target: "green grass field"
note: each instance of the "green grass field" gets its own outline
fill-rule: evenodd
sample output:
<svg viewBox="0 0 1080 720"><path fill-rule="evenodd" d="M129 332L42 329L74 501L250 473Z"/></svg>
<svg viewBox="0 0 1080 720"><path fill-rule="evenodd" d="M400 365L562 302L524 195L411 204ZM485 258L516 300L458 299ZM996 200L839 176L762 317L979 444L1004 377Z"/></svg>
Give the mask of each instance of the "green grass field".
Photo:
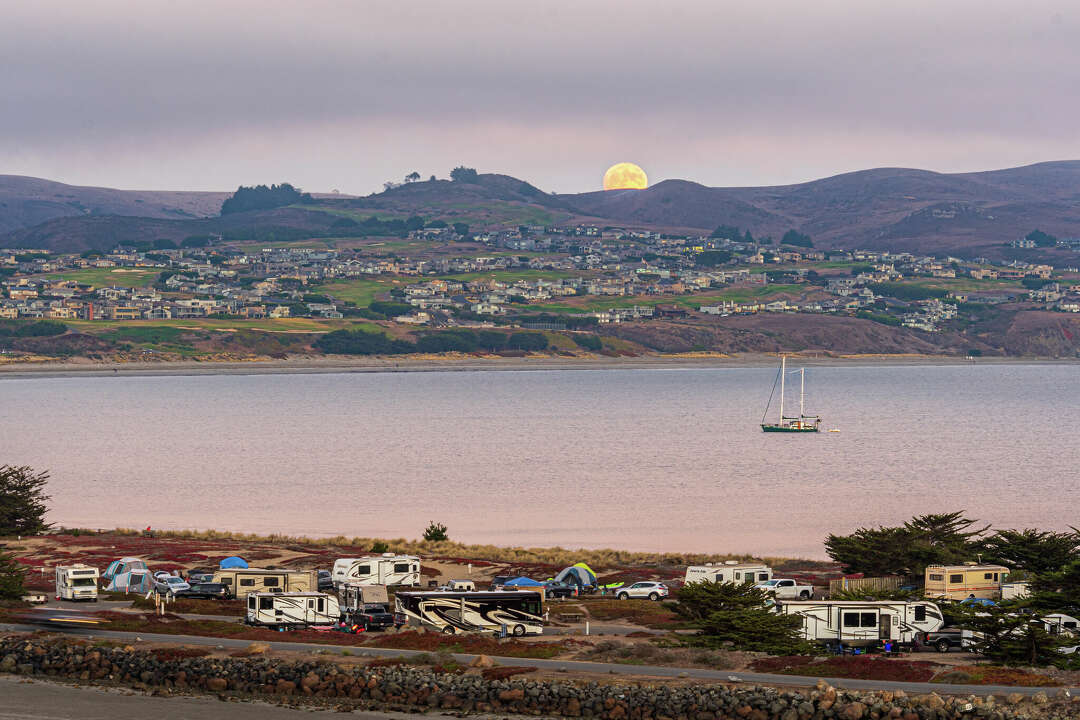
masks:
<svg viewBox="0 0 1080 720"><path fill-rule="evenodd" d="M374 278L352 278L336 281L313 287L311 291L315 293L329 294L338 299L355 303L359 307L367 307L374 299L376 294L389 291L393 288L402 286L418 280L406 278L372 277Z"/></svg>
<svg viewBox="0 0 1080 720"><path fill-rule="evenodd" d="M158 269L100 268L89 268L89 269L66 271L48 274L40 277L74 281L91 285L97 288L109 286L119 286L133 288L149 286L163 270Z"/></svg>

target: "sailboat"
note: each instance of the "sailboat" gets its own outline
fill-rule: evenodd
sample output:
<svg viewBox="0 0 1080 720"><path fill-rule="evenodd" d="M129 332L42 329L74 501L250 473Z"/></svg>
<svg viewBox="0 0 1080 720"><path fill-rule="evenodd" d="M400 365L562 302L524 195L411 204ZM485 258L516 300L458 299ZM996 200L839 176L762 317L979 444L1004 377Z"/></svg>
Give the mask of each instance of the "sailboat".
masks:
<svg viewBox="0 0 1080 720"><path fill-rule="evenodd" d="M799 405L800 411L798 416L788 417L784 413L785 380L787 375L786 366L786 356L782 356L778 377L780 388L780 404L779 421L775 424L765 422L777 384L775 380L768 404L762 418L761 427L764 432L819 432L821 417L814 415L806 415L804 409L805 387L805 368L801 368L797 371L800 376L800 398Z"/></svg>

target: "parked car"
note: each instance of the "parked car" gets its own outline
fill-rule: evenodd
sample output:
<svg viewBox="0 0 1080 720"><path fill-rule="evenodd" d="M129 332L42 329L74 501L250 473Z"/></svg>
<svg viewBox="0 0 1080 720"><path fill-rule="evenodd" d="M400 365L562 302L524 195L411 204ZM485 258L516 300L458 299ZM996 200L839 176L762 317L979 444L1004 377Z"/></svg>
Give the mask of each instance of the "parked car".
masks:
<svg viewBox="0 0 1080 720"><path fill-rule="evenodd" d="M162 594L170 594L174 595L181 590L186 590L190 588L190 583L179 577L170 575L166 575L162 577L155 577L155 589Z"/></svg>
<svg viewBox="0 0 1080 720"><path fill-rule="evenodd" d="M499 575L492 578L489 589L493 591L502 589L506 583L515 578L517 576L505 575Z"/></svg>
<svg viewBox="0 0 1080 720"><path fill-rule="evenodd" d="M621 588L617 590L617 598L622 600L635 598L646 599L657 601L669 595L669 590L665 584L659 582L646 581L640 582Z"/></svg>
<svg viewBox="0 0 1080 720"><path fill-rule="evenodd" d="M213 582L214 573L209 571L193 571L188 574L188 579L189 584L209 583Z"/></svg>
<svg viewBox="0 0 1080 720"><path fill-rule="evenodd" d="M813 598L814 590L813 586L809 585L801 585L792 579L777 579L775 578L766 582L755 584L756 588L764 590L775 598L779 599L802 600L808 600Z"/></svg>
<svg viewBox="0 0 1080 720"><path fill-rule="evenodd" d="M552 580L544 583L545 593L546 598L569 598L578 596L578 586Z"/></svg>
<svg viewBox="0 0 1080 720"><path fill-rule="evenodd" d="M221 583L192 583L189 588L175 591L173 595L177 598L206 599L222 600L231 598L232 596L228 586Z"/></svg>
<svg viewBox="0 0 1080 720"><path fill-rule="evenodd" d="M318 591L333 594L335 593L332 575L329 570L318 570L318 576L317 587Z"/></svg>
<svg viewBox="0 0 1080 720"><path fill-rule="evenodd" d="M945 627L933 632L925 632L919 633L916 637L916 644L921 649L926 649L933 648L942 653L949 652L952 648L963 649L963 631L959 628L955 628Z"/></svg>

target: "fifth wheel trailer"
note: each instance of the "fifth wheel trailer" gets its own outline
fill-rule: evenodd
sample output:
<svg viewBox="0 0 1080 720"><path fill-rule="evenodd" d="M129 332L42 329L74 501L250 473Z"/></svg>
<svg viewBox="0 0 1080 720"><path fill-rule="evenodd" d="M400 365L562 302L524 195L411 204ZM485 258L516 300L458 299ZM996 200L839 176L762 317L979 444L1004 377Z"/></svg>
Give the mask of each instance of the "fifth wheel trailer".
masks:
<svg viewBox="0 0 1080 720"><path fill-rule="evenodd" d="M251 592L247 596L246 624L287 629L305 628L311 625L326 625L340 623L341 613L337 599L329 594L315 592Z"/></svg>
<svg viewBox="0 0 1080 720"><path fill-rule="evenodd" d="M339 591L345 583L357 583L369 585L404 586L417 586L421 584L420 575L420 562L418 556L398 555L387 553L379 556L371 556L359 558L344 558L336 560L333 567L332 578L335 588Z"/></svg>
<svg viewBox="0 0 1080 720"><path fill-rule="evenodd" d="M944 623L941 611L935 603L924 601L812 601L784 601L776 605L777 612L798 617L803 621L800 630L802 637L810 642L857 647L873 646L886 641L908 645L914 642L918 633L938 631Z"/></svg>

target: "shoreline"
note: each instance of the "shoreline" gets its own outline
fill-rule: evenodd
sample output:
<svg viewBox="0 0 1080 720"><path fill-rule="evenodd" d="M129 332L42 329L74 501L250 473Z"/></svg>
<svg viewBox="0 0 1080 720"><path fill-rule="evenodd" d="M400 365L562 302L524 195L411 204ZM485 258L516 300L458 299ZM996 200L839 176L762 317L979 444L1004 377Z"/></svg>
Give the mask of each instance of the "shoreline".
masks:
<svg viewBox="0 0 1080 720"><path fill-rule="evenodd" d="M774 367L777 363L777 354L753 353L730 355L715 353L695 353L614 358L601 356L564 358L552 356L538 356L514 358L462 355L426 356L300 357L283 360L144 362L123 363L90 361L72 361L0 364L0 380L53 377L166 376L369 373L406 372L552 371L557 370L641 370ZM806 367L856 367L988 365L1069 365L1079 363L1080 359L1064 358L982 357L971 359L954 356L917 355L829 355L789 353L789 358Z"/></svg>

